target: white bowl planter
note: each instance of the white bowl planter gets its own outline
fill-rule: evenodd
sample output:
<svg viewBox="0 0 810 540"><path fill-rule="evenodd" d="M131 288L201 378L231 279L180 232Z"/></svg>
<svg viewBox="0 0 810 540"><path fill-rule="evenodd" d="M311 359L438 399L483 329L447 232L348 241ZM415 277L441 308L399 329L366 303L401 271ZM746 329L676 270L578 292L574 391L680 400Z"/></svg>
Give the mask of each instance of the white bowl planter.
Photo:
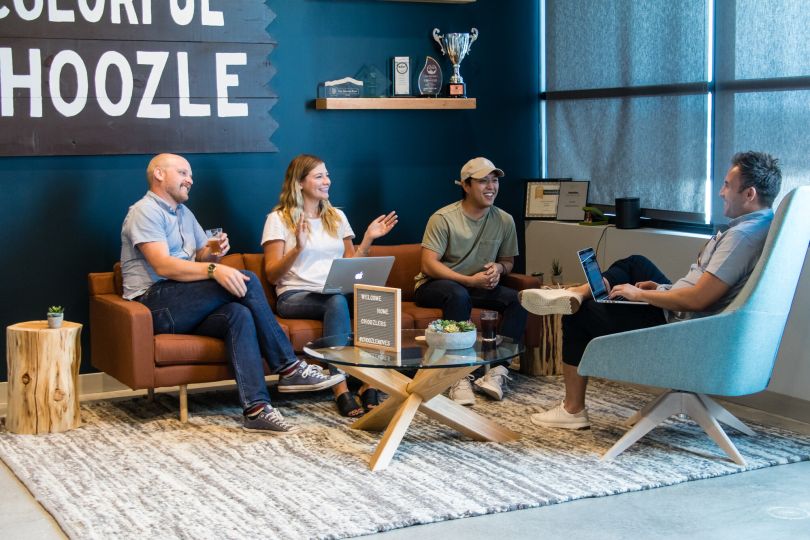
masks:
<svg viewBox="0 0 810 540"><path fill-rule="evenodd" d="M425 339L428 345L435 348L439 348L448 350L457 349L462 349L472 347L476 340L477 331L473 330L465 332L447 333L434 331L429 328L425 330Z"/></svg>

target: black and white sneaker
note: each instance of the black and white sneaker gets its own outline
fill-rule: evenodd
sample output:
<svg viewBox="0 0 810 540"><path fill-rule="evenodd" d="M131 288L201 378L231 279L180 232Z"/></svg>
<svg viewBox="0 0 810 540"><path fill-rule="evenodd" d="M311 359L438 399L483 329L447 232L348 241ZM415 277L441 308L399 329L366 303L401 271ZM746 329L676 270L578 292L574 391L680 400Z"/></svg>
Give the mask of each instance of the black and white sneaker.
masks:
<svg viewBox="0 0 810 540"><path fill-rule="evenodd" d="M336 373L330 376L325 374L320 366L310 365L301 359L298 366L294 372L279 379L277 388L279 392L284 393L316 391L329 388L345 380L345 376L341 373Z"/></svg>
<svg viewBox="0 0 810 540"><path fill-rule="evenodd" d="M245 417L243 427L244 431L276 434L277 433L290 433L294 432L298 429L287 423L282 416L279 411L268 404L266 404L256 417Z"/></svg>

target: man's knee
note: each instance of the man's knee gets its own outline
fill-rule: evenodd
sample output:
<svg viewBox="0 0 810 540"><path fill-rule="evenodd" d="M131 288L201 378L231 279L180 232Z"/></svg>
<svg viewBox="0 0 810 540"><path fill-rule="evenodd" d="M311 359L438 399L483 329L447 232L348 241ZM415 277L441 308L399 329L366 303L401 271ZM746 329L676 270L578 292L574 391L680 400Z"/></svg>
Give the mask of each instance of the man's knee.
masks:
<svg viewBox="0 0 810 540"><path fill-rule="evenodd" d="M444 301L446 306L453 306L458 308L462 308L470 310L472 309L472 303L470 295L467 289L458 283L452 282L452 284L445 289L445 299Z"/></svg>
<svg viewBox="0 0 810 540"><path fill-rule="evenodd" d="M241 273L249 278L249 281L246 282L247 294L259 294L266 298L260 279L256 274L250 271L246 270L240 270Z"/></svg>
<svg viewBox="0 0 810 540"><path fill-rule="evenodd" d="M642 255L635 254L628 257L626 259L630 264L646 266L647 265L654 264L648 258Z"/></svg>

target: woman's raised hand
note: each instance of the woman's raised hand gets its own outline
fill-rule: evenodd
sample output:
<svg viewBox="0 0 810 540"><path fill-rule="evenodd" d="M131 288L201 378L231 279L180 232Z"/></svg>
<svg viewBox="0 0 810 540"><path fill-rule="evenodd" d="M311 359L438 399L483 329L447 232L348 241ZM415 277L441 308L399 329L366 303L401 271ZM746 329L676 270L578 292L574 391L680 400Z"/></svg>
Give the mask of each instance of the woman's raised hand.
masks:
<svg viewBox="0 0 810 540"><path fill-rule="evenodd" d="M305 215L302 215L296 227L296 232L295 230L297 246L298 250L303 250L306 244L310 232L309 225Z"/></svg>
<svg viewBox="0 0 810 540"><path fill-rule="evenodd" d="M370 240L374 240L383 236L392 230L398 221L398 217L395 211L393 211L388 214L380 216L371 222L367 228L366 235Z"/></svg>

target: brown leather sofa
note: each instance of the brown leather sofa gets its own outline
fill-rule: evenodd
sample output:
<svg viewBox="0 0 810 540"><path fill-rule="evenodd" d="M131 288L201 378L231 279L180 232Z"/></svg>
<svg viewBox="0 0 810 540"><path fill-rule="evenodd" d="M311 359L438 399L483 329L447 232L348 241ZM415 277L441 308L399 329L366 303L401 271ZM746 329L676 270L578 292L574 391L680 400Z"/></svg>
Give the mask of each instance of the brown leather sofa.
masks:
<svg viewBox="0 0 810 540"><path fill-rule="evenodd" d="M179 334L153 334L151 312L141 303L123 300L120 265L116 264L113 272L89 273L91 362L94 367L108 374L132 389L149 389L180 386L180 417L184 422L187 418L187 385L220 381L233 378L221 340L203 336ZM441 317L441 310L417 307L413 301L413 279L420 269L420 244L406 244L389 246L372 246L369 256L395 255L395 261L386 285L402 289L402 312L401 323L403 328L425 328L431 321ZM278 318L279 322L297 351L301 351L306 343L321 336L322 321ZM249 270L259 276L271 307L275 308L275 294L265 277L262 254L237 254L225 256L221 263L237 268ZM511 274L504 277L502 284L519 290L539 286L539 280L520 274ZM527 333L526 347L535 347L536 332ZM473 309L472 319L478 323L479 310Z"/></svg>

